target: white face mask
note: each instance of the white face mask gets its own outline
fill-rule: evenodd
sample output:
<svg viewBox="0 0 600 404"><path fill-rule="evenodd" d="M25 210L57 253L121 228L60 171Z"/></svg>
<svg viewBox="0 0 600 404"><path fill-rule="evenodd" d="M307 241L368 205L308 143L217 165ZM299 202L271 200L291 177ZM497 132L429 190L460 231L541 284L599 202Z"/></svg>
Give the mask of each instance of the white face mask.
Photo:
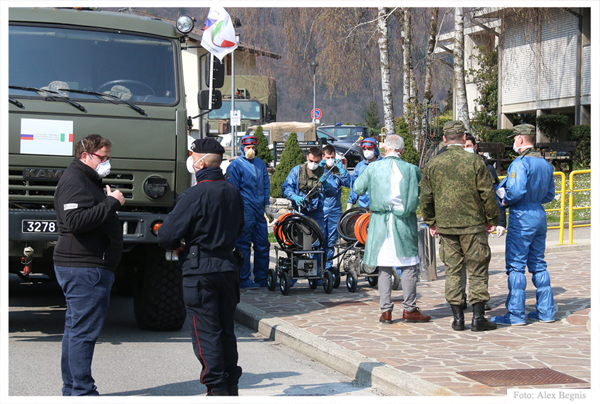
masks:
<svg viewBox="0 0 600 404"><path fill-rule="evenodd" d="M197 169L196 164L201 161L203 160L203 158L207 155L205 155L201 158L194 164L193 160L193 156L189 156L187 160L186 161L186 167L189 173L190 172L191 174L195 174Z"/></svg>
<svg viewBox="0 0 600 404"><path fill-rule="evenodd" d="M516 143L517 139L520 136L516 136L515 139L515 141L513 145L513 150L517 153L519 153L520 146L519 148Z"/></svg>
<svg viewBox="0 0 600 404"><path fill-rule="evenodd" d="M364 150L363 153L364 157L368 160L372 159L375 155L375 152L372 150Z"/></svg>
<svg viewBox="0 0 600 404"><path fill-rule="evenodd" d="M474 153L474 149L472 148L464 148L464 150L470 153Z"/></svg>
<svg viewBox="0 0 600 404"><path fill-rule="evenodd" d="M105 162L98 164L95 170L100 178L103 178L107 176L110 172L111 167L110 165L110 161L105 161Z"/></svg>
<svg viewBox="0 0 600 404"><path fill-rule="evenodd" d="M308 162L307 167L312 171L316 170L319 166L319 164L315 162Z"/></svg>
<svg viewBox="0 0 600 404"><path fill-rule="evenodd" d="M333 167L335 164L335 159L331 158L332 159L327 159L326 162L327 167Z"/></svg>
<svg viewBox="0 0 600 404"><path fill-rule="evenodd" d="M256 154L254 149L250 149L246 151L245 152L245 158L249 160L251 160L255 158Z"/></svg>

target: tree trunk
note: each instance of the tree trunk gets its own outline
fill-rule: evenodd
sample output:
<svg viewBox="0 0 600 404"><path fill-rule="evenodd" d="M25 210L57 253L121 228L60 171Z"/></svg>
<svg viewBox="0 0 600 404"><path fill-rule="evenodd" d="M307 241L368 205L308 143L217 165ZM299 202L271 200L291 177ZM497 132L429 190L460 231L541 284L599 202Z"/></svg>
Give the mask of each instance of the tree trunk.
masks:
<svg viewBox="0 0 600 404"><path fill-rule="evenodd" d="M433 95L431 91L432 85L432 65L437 35L437 23L439 11L439 8L432 8L432 12L428 45L426 60L425 81L424 90L423 105L424 111L421 123L421 138L419 144L425 147L425 140L428 135L428 129L429 109ZM418 148L416 149L420 151L422 149Z"/></svg>
<svg viewBox="0 0 600 404"><path fill-rule="evenodd" d="M403 8L402 13L403 18L401 35L402 39L403 65L403 116L408 125L410 126L410 99L411 95L410 86L411 61L410 48L410 40L408 32L409 32L410 22L407 17L408 15L408 8Z"/></svg>
<svg viewBox="0 0 600 404"><path fill-rule="evenodd" d="M466 90L464 63L464 20L463 9L458 6L455 10L455 40L453 53L454 63L454 73L455 77L457 119L462 121L467 131L470 132L470 128L468 106Z"/></svg>
<svg viewBox="0 0 600 404"><path fill-rule="evenodd" d="M380 62L382 86L383 105L385 126L386 136L389 135L395 134L394 121L393 99L392 94L389 58L388 26L389 8L379 7L378 10L378 20L377 24L378 30L378 42L380 54Z"/></svg>

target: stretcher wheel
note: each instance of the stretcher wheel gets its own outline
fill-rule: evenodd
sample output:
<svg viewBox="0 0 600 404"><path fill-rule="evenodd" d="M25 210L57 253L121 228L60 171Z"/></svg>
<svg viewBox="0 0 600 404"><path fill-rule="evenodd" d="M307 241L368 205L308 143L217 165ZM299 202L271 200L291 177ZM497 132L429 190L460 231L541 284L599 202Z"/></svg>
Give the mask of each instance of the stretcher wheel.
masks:
<svg viewBox="0 0 600 404"><path fill-rule="evenodd" d="M392 268L392 290L398 290L398 289L400 285L400 276L397 271L396 268Z"/></svg>
<svg viewBox="0 0 600 404"><path fill-rule="evenodd" d="M376 276L368 276L367 279L370 286L375 287L377 286L378 282L378 277Z"/></svg>
<svg viewBox="0 0 600 404"><path fill-rule="evenodd" d="M274 291L276 287L276 275L275 271L271 268L270 268L267 273L266 279L267 283L267 287L269 291Z"/></svg>
<svg viewBox="0 0 600 404"><path fill-rule="evenodd" d="M281 293L285 296L289 295L290 287L290 278L288 273L287 272L283 272L281 273L280 282L280 289Z"/></svg>
<svg viewBox="0 0 600 404"><path fill-rule="evenodd" d="M325 271L323 275L323 277L322 282L325 293L328 294L332 293L333 287L333 276L331 272L329 271Z"/></svg>
<svg viewBox="0 0 600 404"><path fill-rule="evenodd" d="M309 279L309 283L310 289L316 289L318 285L318 279Z"/></svg>
<svg viewBox="0 0 600 404"><path fill-rule="evenodd" d="M346 279L346 285L349 291L351 292L355 292L357 288L358 277L356 272L354 270L350 270L347 274Z"/></svg>
<svg viewBox="0 0 600 404"><path fill-rule="evenodd" d="M332 267L330 270L331 274L332 272L333 280L333 288L337 289L340 285L341 281L340 270L337 268Z"/></svg>

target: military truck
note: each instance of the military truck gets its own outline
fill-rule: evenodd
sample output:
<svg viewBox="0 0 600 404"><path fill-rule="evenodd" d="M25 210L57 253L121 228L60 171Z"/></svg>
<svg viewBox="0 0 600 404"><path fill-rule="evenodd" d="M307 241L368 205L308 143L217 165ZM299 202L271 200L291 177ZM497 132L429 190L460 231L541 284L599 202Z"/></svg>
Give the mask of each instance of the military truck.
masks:
<svg viewBox="0 0 600 404"><path fill-rule="evenodd" d="M277 92L275 79L271 77L236 75L235 80L234 109L240 111L241 119L241 125L237 127L237 131L244 132L251 126L264 124L275 121L277 112ZM231 133L230 117L231 107L231 76L225 76L223 88L220 88L222 96L222 107L209 112L205 124L206 133L210 136L217 136L223 134Z"/></svg>
<svg viewBox="0 0 600 404"><path fill-rule="evenodd" d="M186 315L182 297L181 272L175 257L157 246L157 229L175 203L177 195L190 186L191 179L185 163L188 156L185 97L180 47L186 36L169 23L153 18L83 9L9 8L9 176L8 180L9 214L9 271L24 277L36 272L54 277L52 255L57 238L56 216L53 204L55 187L63 171L73 160L74 144L89 134L96 133L113 141L111 172L102 182L123 193L125 202L118 214L123 226L124 254L116 275L115 287L132 286L136 322L144 330L179 330L183 324ZM190 30L191 19L183 21Z"/></svg>

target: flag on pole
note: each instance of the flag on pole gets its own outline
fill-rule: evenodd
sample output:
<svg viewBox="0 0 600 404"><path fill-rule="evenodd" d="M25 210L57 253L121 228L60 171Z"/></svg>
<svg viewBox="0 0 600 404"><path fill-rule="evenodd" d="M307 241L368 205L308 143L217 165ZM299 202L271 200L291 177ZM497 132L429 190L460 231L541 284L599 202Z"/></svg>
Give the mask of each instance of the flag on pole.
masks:
<svg viewBox="0 0 600 404"><path fill-rule="evenodd" d="M202 38L201 45L212 54L221 60L228 54L232 52L238 47L234 27L231 19L226 10L222 7L211 7L206 21Z"/></svg>

